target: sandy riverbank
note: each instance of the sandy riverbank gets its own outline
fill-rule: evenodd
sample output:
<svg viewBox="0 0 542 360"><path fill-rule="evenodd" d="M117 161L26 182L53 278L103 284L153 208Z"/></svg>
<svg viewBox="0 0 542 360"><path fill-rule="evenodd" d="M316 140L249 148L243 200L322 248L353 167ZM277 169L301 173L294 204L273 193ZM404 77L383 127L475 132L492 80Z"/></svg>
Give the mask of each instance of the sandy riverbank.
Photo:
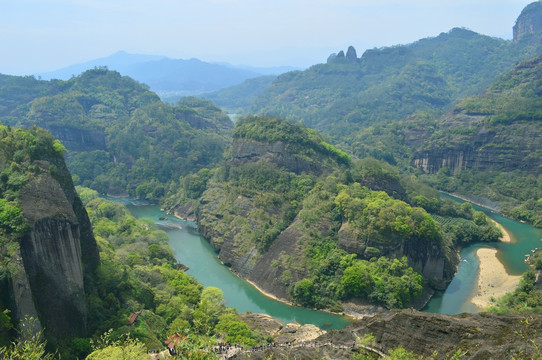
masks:
<svg viewBox="0 0 542 360"><path fill-rule="evenodd" d="M492 219L490 219L501 231L503 235L503 236L498 239L502 242L509 243L513 242L513 240L509 232L499 223Z"/></svg>
<svg viewBox="0 0 542 360"><path fill-rule="evenodd" d="M472 303L481 309L486 307L492 305L491 297L497 298L515 290L519 283L521 276L519 275L509 275L506 271L505 267L497 257L497 249L482 248L477 250L476 254L480 261L480 266L478 278L478 291L471 299Z"/></svg>
<svg viewBox="0 0 542 360"><path fill-rule="evenodd" d="M491 298L497 298L502 296L509 292L513 292L519 283L521 276L517 275L509 275L506 271L505 267L497 257L497 249L482 248L477 250L476 255L480 262L480 267L478 275L478 288L476 294L472 297L471 302L481 309L492 305ZM509 243L513 241L512 237L506 229L498 222L492 220L501 231L503 235L499 240L503 242Z"/></svg>
<svg viewBox="0 0 542 360"><path fill-rule="evenodd" d="M274 300L281 302L290 306L297 306L294 304L284 299L279 298L271 294L266 292L253 282L247 279L240 277L237 274L233 273L237 276L243 280L249 283L255 288L263 295Z"/></svg>

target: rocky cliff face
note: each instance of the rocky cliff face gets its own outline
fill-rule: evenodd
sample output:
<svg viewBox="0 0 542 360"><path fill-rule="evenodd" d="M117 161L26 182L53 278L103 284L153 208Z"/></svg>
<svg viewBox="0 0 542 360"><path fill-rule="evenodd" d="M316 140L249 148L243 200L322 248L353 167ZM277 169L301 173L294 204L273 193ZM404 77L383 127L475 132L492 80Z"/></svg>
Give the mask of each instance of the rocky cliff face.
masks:
<svg viewBox="0 0 542 360"><path fill-rule="evenodd" d="M514 27L513 28L513 40L517 42L522 40L530 35L536 34L542 30L542 3L539 1L535 1L537 2L532 3L526 7L524 9L518 18Z"/></svg>
<svg viewBox="0 0 542 360"><path fill-rule="evenodd" d="M241 139L235 139L233 145L233 152L234 164L246 162L255 162L264 159L269 160L278 166L299 174L305 172L320 174L323 170L322 166L314 162L309 161L301 157L293 155L287 151L287 144L279 141L272 143Z"/></svg>
<svg viewBox="0 0 542 360"><path fill-rule="evenodd" d="M260 257L254 265L248 279L257 284L264 291L284 300L289 300L289 285L304 278L307 274L307 269L286 268L282 262L286 255L301 258L302 253L302 249L299 243L302 241L302 236L297 228L300 224L297 218L289 227L278 236L264 256Z"/></svg>
<svg viewBox="0 0 542 360"><path fill-rule="evenodd" d="M46 123L44 127L48 130L68 148L72 151L84 151L107 150L107 140L104 132L99 130L83 129L76 128L65 126L55 126L57 125L47 126Z"/></svg>
<svg viewBox="0 0 542 360"><path fill-rule="evenodd" d="M433 358L436 351L436 359L454 358L454 354L459 350L462 354L461 359L475 360L516 358L521 359L537 359L540 355L540 342L542 338L542 319L540 315L531 315L527 321L524 316L486 314L462 314L454 316L427 313L402 311L393 311L388 313L365 318L355 322L341 331L331 331L317 338L318 346L292 347L280 347L254 353L237 355L231 359L247 359L292 358L306 360L318 358L333 359L350 359L354 353L365 353L359 342L352 348L353 342L358 341L366 334L373 334L375 343L367 345L374 350L368 352L370 358L378 358L376 351L387 356L392 349L401 347L423 358Z"/></svg>
<svg viewBox="0 0 542 360"><path fill-rule="evenodd" d="M512 355L521 358L531 358L536 352L529 339L539 341L542 333L542 317L532 315L527 324L524 316L488 314L464 314L453 316L417 312L411 313L407 311L394 311L358 321L338 332L328 334L318 339L323 341L332 339L334 343L350 343L357 338L370 333L374 334L375 340L374 347L386 353L390 350L400 346L419 355L431 356L434 351L438 351L438 358L449 356L459 349L465 353L464 359L506 359Z"/></svg>
<svg viewBox="0 0 542 360"><path fill-rule="evenodd" d="M23 213L31 230L20 242L21 253L28 284L23 281L14 282L15 303L18 315L25 313L32 313L32 305L37 311L41 322L52 335L59 336L77 336L86 334L87 309L84 288L84 277L92 272L98 264L99 258L97 247L91 231L89 219L74 189L63 161L52 160L56 165L52 164L48 161L38 161L34 163L44 170L29 181L19 193Z"/></svg>
<svg viewBox="0 0 542 360"><path fill-rule="evenodd" d="M369 259L377 254L392 258L400 258L404 256L408 258L409 265L422 274L426 279L430 279L433 286L440 289L444 289L446 285L453 277L459 260L457 254L451 250L447 252L443 246L432 241L422 239L410 238L397 238L392 241L379 241L375 239L366 239L362 238L357 230L347 222L344 222L339 231L339 237L338 246L348 252L357 254L361 258Z"/></svg>
<svg viewBox="0 0 542 360"><path fill-rule="evenodd" d="M460 112L450 114L443 120L445 127L447 122L458 124L458 128L464 128L465 124L471 128L457 140L457 134L442 138L439 143L435 143L428 146L422 146L422 150L415 152L411 161L411 165L428 173L436 173L443 168L448 168L452 174L457 174L463 170L474 169L480 170L513 171L517 169L535 174L541 172L542 158L536 155L542 145L542 129L538 122L520 120L505 126L493 126L489 128L483 125L484 117L472 116ZM444 127L443 131L453 133L453 129Z"/></svg>
<svg viewBox="0 0 542 360"><path fill-rule="evenodd" d="M228 201L224 189L215 188L212 192L207 192L205 200L201 202L197 218L198 229L205 238L209 239L210 243L217 252L220 259L224 264L228 266L237 274L247 279L252 271L255 262L258 256L258 252L253 245L239 237L242 225L235 221L235 217L248 218L250 212L254 210L253 200L247 197L239 196L233 200L232 204L225 207L234 209L226 214L223 213L224 202Z"/></svg>

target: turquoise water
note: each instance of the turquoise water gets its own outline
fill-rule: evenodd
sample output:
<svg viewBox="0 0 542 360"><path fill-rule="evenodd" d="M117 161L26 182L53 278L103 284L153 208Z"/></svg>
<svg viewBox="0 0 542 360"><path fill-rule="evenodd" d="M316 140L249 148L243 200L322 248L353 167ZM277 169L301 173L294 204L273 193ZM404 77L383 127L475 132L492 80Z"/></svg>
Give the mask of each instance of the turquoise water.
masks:
<svg viewBox="0 0 542 360"><path fill-rule="evenodd" d="M296 322L303 324L310 323L325 329L343 329L350 321L345 317L319 311L312 310L300 307L290 306L265 296L250 284L234 275L230 270L219 261L216 253L208 242L199 233L196 229L196 225L192 222L180 220L161 211L158 206L128 199L112 199L124 203L135 217L151 218L156 222L159 228L167 232L170 238L170 245L174 251L179 262L189 267L187 273L194 276L205 286L214 286L219 288L223 291L227 306L235 308L241 313L249 312L258 313L266 313L285 323ZM159 220L160 217L167 217L167 220Z"/></svg>
<svg viewBox="0 0 542 360"><path fill-rule="evenodd" d="M285 323L297 321L303 324L311 323L324 328L341 329L349 323L347 318L323 312L290 306L265 296L250 284L234 275L226 266L222 265L209 243L199 234L194 223L178 219L164 214L156 205L129 199L112 199L126 204L134 216L152 218L159 227L167 232L170 238L170 245L176 253L177 260L191 268L186 272L196 277L204 286L214 286L222 289L227 305L235 308L240 312L266 313ZM461 251L461 261L456 275L446 290L435 295L423 311L450 314L466 312L478 312L477 308L469 301L476 289L479 264L476 254L477 248L486 247L498 249L497 255L511 275L521 274L528 268L524 261L525 257L533 248L542 247L542 230L504 217L489 209L473 205L476 210L483 211L490 217L501 224L509 232L513 239L513 243L487 243L468 246ZM441 196L460 202L465 201L445 194ZM166 215L168 220L158 220Z"/></svg>
<svg viewBox="0 0 542 360"><path fill-rule="evenodd" d="M457 274L444 292L436 294L423 311L450 314L455 314L465 312L478 312L477 308L469 301L476 289L479 266L479 262L475 252L481 247L497 249L497 257L504 265L509 275L520 275L529 268L525 262L525 255L530 253L534 249L542 246L542 230L520 222L509 219L489 209L472 204L473 208L486 214L491 218L499 223L508 231L512 238L512 243L495 243L473 244L463 249L460 254L461 258ZM466 202L460 199L443 193L442 198L448 198L458 202Z"/></svg>

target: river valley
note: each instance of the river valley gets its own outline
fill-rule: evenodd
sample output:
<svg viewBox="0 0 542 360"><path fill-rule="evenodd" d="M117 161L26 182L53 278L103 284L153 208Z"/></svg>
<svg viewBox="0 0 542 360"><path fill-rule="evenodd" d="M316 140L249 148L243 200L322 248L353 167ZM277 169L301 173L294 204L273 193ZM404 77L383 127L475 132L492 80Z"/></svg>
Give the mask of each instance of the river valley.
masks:
<svg viewBox="0 0 542 360"><path fill-rule="evenodd" d="M250 284L236 276L220 262L212 247L198 232L195 223L178 219L161 211L159 206L129 199L113 199L126 205L134 216L154 219L160 229L165 230L170 238L170 245L175 252L178 261L189 267L187 273L194 276L205 286L214 286L223 290L226 305L236 308L240 312L266 313L285 323L297 321L302 324L311 323L327 330L344 328L350 321L346 317L289 305L265 296ZM471 245L461 250L461 261L456 275L446 290L435 295L423 311L447 314L455 314L463 312L476 312L480 310L470 301L476 290L480 263L475 252L481 248L492 248L497 250L497 257L504 265L509 275L519 275L528 269L524 261L525 255L530 253L532 249L542 246L542 230L504 217L489 209L473 205L476 210L483 211L491 218L499 223L508 231L512 238L512 243L488 243ZM463 203L463 200L443 194L443 196Z"/></svg>

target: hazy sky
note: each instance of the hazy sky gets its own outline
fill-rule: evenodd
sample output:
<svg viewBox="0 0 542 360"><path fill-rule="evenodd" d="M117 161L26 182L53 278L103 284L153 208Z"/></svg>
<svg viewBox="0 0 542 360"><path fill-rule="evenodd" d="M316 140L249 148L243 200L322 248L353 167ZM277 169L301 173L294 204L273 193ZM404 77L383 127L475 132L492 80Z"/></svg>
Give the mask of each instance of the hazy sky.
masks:
<svg viewBox="0 0 542 360"><path fill-rule="evenodd" d="M532 1L524 0L264 0L0 0L0 73L21 75L51 70L109 55L121 49L131 53L162 55L185 59L193 57L212 62L219 61L258 66L290 65L304 67L325 61L328 55L353 45L361 56L364 49L412 42L424 37L435 36L454 27L465 27L479 33L511 39L514 22L523 8Z"/></svg>

